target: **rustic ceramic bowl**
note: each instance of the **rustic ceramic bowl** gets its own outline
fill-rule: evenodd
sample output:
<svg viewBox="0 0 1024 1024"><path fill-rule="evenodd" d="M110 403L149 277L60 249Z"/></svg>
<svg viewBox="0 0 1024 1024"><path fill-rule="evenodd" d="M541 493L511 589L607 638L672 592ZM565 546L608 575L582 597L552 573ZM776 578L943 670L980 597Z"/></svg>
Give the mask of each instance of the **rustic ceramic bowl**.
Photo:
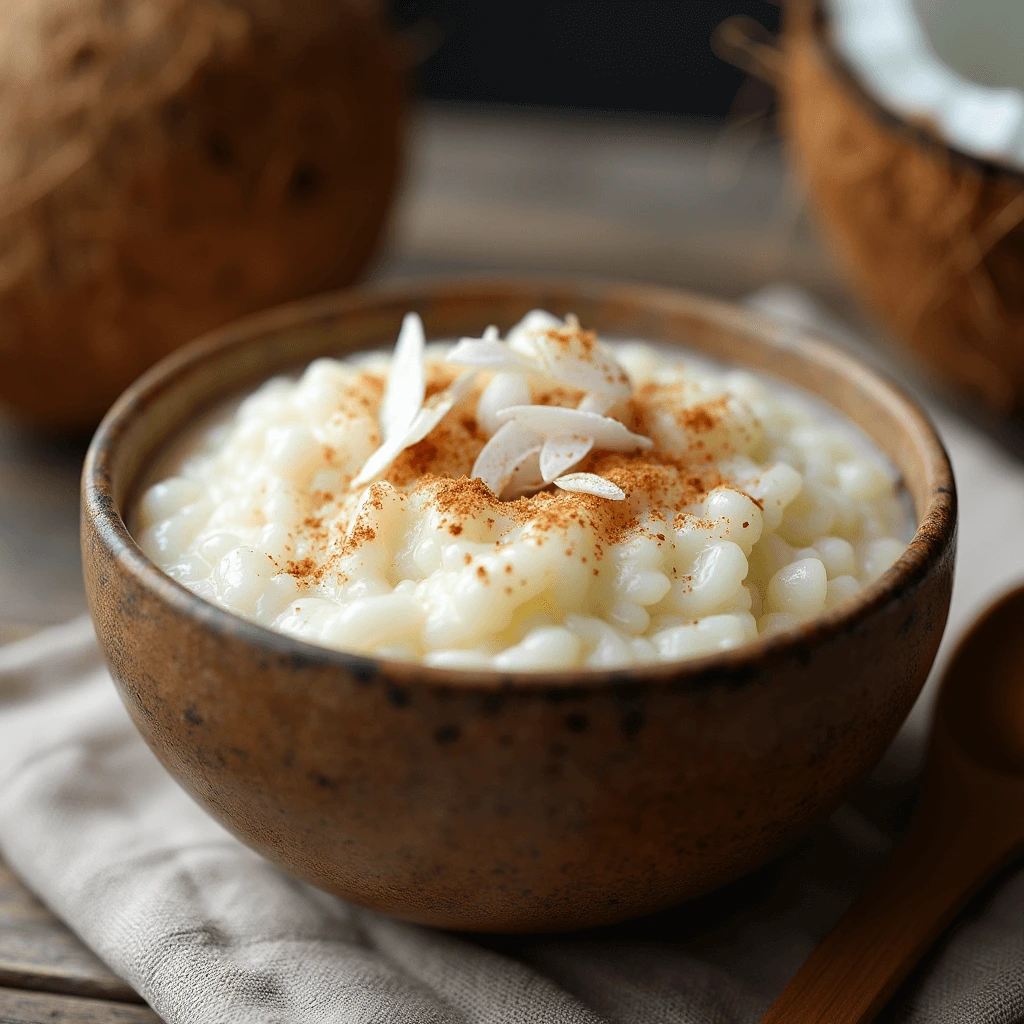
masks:
<svg viewBox="0 0 1024 1024"><path fill-rule="evenodd" d="M132 387L108 413L89 450L83 477L82 542L89 604L113 677L142 736L181 785L241 840L300 878L362 905L431 925L486 931L563 929L605 923L664 907L725 882L771 857L837 803L846 789L878 760L913 703L936 653L950 597L955 531L955 494L948 458L927 419L903 394L851 358L817 341L797 338L738 308L681 293L633 286L479 282L345 293L289 306L229 327L167 358ZM404 312L419 310L432 337L472 334L491 322L505 329L534 307L575 314L604 333L674 342L768 373L819 394L864 428L903 470L920 526L905 556L853 603L793 630L714 657L640 669L541 674L459 672L324 650L251 624L201 600L163 574L138 548L124 523L141 476L168 441L208 406L315 357L393 343Z"/></svg>

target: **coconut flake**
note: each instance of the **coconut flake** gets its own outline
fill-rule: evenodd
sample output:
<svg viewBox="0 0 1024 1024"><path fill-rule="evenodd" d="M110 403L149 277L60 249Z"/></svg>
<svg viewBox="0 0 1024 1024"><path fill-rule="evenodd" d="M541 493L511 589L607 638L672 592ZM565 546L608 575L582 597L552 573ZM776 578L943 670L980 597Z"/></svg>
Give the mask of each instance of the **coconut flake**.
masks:
<svg viewBox="0 0 1024 1024"><path fill-rule="evenodd" d="M500 496L519 466L531 455L539 453L543 444L543 437L515 422L511 421L503 424L490 439L478 455L471 472L471 477L481 479L495 495Z"/></svg>
<svg viewBox="0 0 1024 1024"><path fill-rule="evenodd" d="M584 332L575 316L569 313L564 322L543 311L534 310L508 332L507 347L534 364L535 371L569 386L583 390L613 396L608 408L627 397L631 392L631 385L627 374L609 349L598 341L592 332Z"/></svg>
<svg viewBox="0 0 1024 1024"><path fill-rule="evenodd" d="M513 474L500 495L502 500L512 500L519 497L531 495L543 489L547 485L540 475L539 462L539 451L533 451L516 468Z"/></svg>
<svg viewBox="0 0 1024 1024"><path fill-rule="evenodd" d="M628 376L609 349L600 343L592 333L582 331L578 319L571 315L563 322L543 311L532 311L510 331L506 344L499 341L496 328L487 328L482 338L462 338L446 357L448 361L494 371L546 377L572 387L588 392L581 403L581 409L603 413L630 395L631 385Z"/></svg>
<svg viewBox="0 0 1024 1024"><path fill-rule="evenodd" d="M594 413L556 406L523 405L510 407L499 411L495 417L500 421L513 420L547 438L569 435L592 438L595 448L611 451L628 452L638 449L649 449L654 446L651 439L633 433L617 420Z"/></svg>
<svg viewBox="0 0 1024 1024"><path fill-rule="evenodd" d="M564 323L549 312L538 308L527 313L519 323L509 330L506 340L510 348L523 355L531 358L536 356L535 342L536 336L548 330L556 329L564 327Z"/></svg>
<svg viewBox="0 0 1024 1024"><path fill-rule="evenodd" d="M455 380L448 388L432 396L416 413L404 434L395 436L385 442L369 457L359 473L353 480L350 486L354 488L365 485L383 472L405 448L412 446L427 436L456 405L469 395L477 371L468 371Z"/></svg>
<svg viewBox="0 0 1024 1024"><path fill-rule="evenodd" d="M518 373L501 373L495 374L483 391L478 402L476 414L478 426L489 436L494 434L501 425L496 416L497 412L511 406L530 403L531 398L529 384L525 375Z"/></svg>
<svg viewBox="0 0 1024 1024"><path fill-rule="evenodd" d="M652 447L651 439L630 432L620 421L602 415L630 393L629 379L614 357L590 334L584 334L575 316L568 316L564 323L545 311L534 310L509 332L507 343L502 343L496 327L488 327L480 338L464 338L447 354L447 361L496 372L478 404L478 423L495 432L476 459L472 472L497 495L531 493L553 482L567 490L579 490L619 500L625 496L618 487L592 474L564 474L593 448L625 452ZM381 474L404 449L424 439L469 392L478 369L462 374L451 386L425 402L424 330L420 318L414 312L405 316L389 370L385 393L378 416L384 443L372 453L350 486L361 487ZM586 391L578 409L530 405L528 375L544 375Z"/></svg>
<svg viewBox="0 0 1024 1024"><path fill-rule="evenodd" d="M385 393L378 412L378 422L385 441L404 434L423 405L426 385L424 360L425 334L421 319L414 311L404 317L390 365Z"/></svg>
<svg viewBox="0 0 1024 1024"><path fill-rule="evenodd" d="M534 342L537 358L548 375L565 384L587 391L613 396L615 401L625 400L631 392L629 378L612 354L591 335L587 336L576 321L566 327L550 330L536 336Z"/></svg>
<svg viewBox="0 0 1024 1024"><path fill-rule="evenodd" d="M554 485L568 492L585 493L610 500L624 500L626 496L624 491L612 482L595 474L582 472L564 475L553 480Z"/></svg>
<svg viewBox="0 0 1024 1024"><path fill-rule="evenodd" d="M542 368L531 360L517 353L504 343L492 336L486 336L480 339L470 338L462 338L446 356L446 361L462 365L491 370L522 373L542 373Z"/></svg>
<svg viewBox="0 0 1024 1024"><path fill-rule="evenodd" d="M577 407L579 411L589 412L604 415L623 399L615 394L592 392L587 392L580 401Z"/></svg>
<svg viewBox="0 0 1024 1024"><path fill-rule="evenodd" d="M542 480L549 483L582 460L595 444L593 438L573 435L564 435L547 438L540 453L539 468Z"/></svg>

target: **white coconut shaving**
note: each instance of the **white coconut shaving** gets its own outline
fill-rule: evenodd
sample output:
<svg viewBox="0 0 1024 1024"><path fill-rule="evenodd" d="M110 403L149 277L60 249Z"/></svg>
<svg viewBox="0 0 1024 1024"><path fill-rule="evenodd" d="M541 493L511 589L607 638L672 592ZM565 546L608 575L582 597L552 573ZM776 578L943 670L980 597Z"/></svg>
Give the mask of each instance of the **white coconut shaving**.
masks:
<svg viewBox="0 0 1024 1024"><path fill-rule="evenodd" d="M628 376L607 347L598 342L593 332L583 331L577 319L570 314L564 323L541 311L533 311L512 331L504 344L497 340L492 328L480 339L463 338L447 356L448 361L469 366L526 374L549 379L586 392L607 409L630 396L631 388Z"/></svg>
<svg viewBox="0 0 1024 1024"><path fill-rule="evenodd" d="M479 427L486 433L493 436L503 424L496 418L499 411L512 406L530 404L531 396L529 383L526 376L520 373L501 373L495 373L481 395L477 407L477 419Z"/></svg>
<svg viewBox="0 0 1024 1024"><path fill-rule="evenodd" d="M521 425L537 432L547 439L570 435L583 438L590 438L596 447L603 450L621 452L650 449L653 445L652 439L630 432L626 426L616 419L594 413L556 406L538 405L512 406L497 413L499 421L515 420Z"/></svg>
<svg viewBox="0 0 1024 1024"><path fill-rule="evenodd" d="M545 439L539 458L539 468L541 476L545 483L553 481L582 460L594 446L594 437L571 435L562 435Z"/></svg>
<svg viewBox="0 0 1024 1024"><path fill-rule="evenodd" d="M402 451L424 439L458 403L468 396L476 376L476 371L469 371L458 378L446 389L433 396L419 407L414 407L412 420L401 433L395 433L388 439L387 429L394 429L381 423L382 432L387 439L367 460L351 484L352 489L363 486L371 482L388 468ZM396 384L395 391L400 393L407 390L404 385ZM387 393L392 390L392 377L389 373Z"/></svg>
<svg viewBox="0 0 1024 1024"><path fill-rule="evenodd" d="M507 499L535 492L552 483L562 488L620 501L625 495L619 487L591 473L568 474L592 450L627 452L652 448L651 439L631 432L622 422L604 414L631 395L630 379L612 353L570 315L562 322L544 311L532 311L502 342L497 327L489 326L480 338L462 338L447 355L447 361L469 367L450 387L425 402L425 335L420 318L413 312L405 317L391 362L378 420L384 441L352 480L352 488L364 486L380 476L403 450L423 440L468 393L479 370L489 370L495 375L480 397L477 423L492 435L473 465L472 477L481 479L494 494ZM559 383L585 392L578 409L529 404L529 379Z"/></svg>
<svg viewBox="0 0 1024 1024"><path fill-rule="evenodd" d="M540 373L540 369L533 361L520 355L503 342L485 334L483 338L462 338L446 357L449 362L496 371L502 371L518 373Z"/></svg>
<svg viewBox="0 0 1024 1024"><path fill-rule="evenodd" d="M378 422L385 442L406 434L424 402L426 386L425 351L425 334L421 318L415 312L405 315L392 358L392 365L378 415Z"/></svg>
<svg viewBox="0 0 1024 1024"><path fill-rule="evenodd" d="M482 480L494 494L501 496L517 470L532 455L537 455L541 452L544 441L542 436L513 421L502 424L481 451L474 464L471 476ZM520 480L518 484L530 486L526 480Z"/></svg>
<svg viewBox="0 0 1024 1024"><path fill-rule="evenodd" d="M563 490L579 493L586 493L610 500L623 500L626 496L624 491L612 482L596 474L581 472L561 476L553 481L556 486Z"/></svg>

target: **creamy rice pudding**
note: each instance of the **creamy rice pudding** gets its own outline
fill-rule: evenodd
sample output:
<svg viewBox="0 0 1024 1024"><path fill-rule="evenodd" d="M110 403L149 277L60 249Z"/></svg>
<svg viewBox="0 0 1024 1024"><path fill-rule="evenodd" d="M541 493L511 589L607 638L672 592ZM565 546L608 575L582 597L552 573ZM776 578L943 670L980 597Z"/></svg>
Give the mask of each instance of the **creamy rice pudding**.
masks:
<svg viewBox="0 0 1024 1024"><path fill-rule="evenodd" d="M914 525L895 470L856 427L805 395L680 352L635 342L602 342L578 323L535 310L501 340L496 328L454 344L425 344L419 317L407 316L394 352L315 361L296 379L277 377L180 440L161 464L138 506L134 530L142 548L165 572L201 597L272 629L323 646L450 667L545 670L671 661L725 650L834 608L882 574L902 553Z"/></svg>

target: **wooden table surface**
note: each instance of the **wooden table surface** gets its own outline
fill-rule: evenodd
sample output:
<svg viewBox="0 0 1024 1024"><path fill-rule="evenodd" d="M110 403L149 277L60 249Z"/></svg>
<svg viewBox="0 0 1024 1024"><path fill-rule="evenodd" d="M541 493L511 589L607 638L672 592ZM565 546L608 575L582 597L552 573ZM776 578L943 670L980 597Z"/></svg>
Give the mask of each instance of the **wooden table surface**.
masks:
<svg viewBox="0 0 1024 1024"><path fill-rule="evenodd" d="M407 178L387 245L371 277L378 279L488 271L582 273L677 285L734 297L778 279L798 283L835 308L849 309L841 284L807 224L777 145L769 140L751 149L749 139L672 122L433 108L422 111L413 124ZM0 417L0 644L84 611L77 537L78 474L87 439L40 440ZM0 864L0 1024L145 1024L160 1020L130 987L111 973Z"/></svg>

